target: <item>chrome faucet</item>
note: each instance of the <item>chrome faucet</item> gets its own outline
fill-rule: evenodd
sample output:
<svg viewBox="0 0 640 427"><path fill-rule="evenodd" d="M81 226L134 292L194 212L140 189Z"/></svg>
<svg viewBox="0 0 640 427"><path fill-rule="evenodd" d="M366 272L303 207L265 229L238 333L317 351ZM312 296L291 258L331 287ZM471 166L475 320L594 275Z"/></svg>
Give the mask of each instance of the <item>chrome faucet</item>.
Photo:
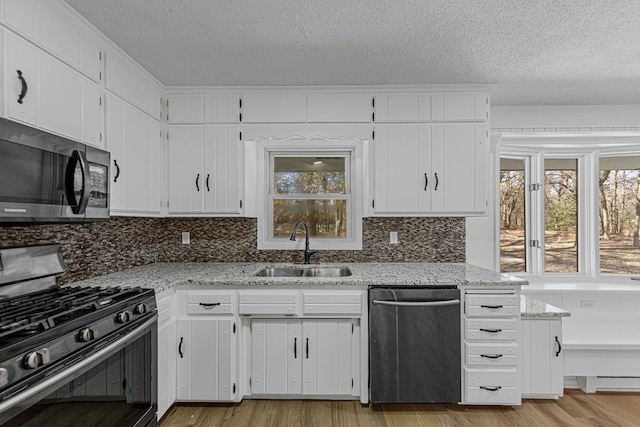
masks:
<svg viewBox="0 0 640 427"><path fill-rule="evenodd" d="M295 224L292 231L290 239L292 241L296 241L296 234L298 229L300 225L303 225L305 230L305 239L304 260L304 264L310 264L310 258L313 254L317 253L317 250L309 250L309 229L307 224L302 220L298 220Z"/></svg>

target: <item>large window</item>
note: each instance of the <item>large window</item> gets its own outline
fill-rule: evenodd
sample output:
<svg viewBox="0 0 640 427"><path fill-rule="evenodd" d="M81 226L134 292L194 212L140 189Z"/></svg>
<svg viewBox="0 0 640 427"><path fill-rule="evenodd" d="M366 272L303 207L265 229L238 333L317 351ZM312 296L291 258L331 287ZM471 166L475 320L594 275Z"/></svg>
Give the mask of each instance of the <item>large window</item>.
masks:
<svg viewBox="0 0 640 427"><path fill-rule="evenodd" d="M617 156L613 157L601 157L598 176L599 210L599 249L600 269L601 273L617 273L636 274L640 273L640 243L639 239L640 217L640 156Z"/></svg>
<svg viewBox="0 0 640 427"><path fill-rule="evenodd" d="M519 152L511 147L502 151L500 161L500 266L502 272L544 275L571 275L596 277L601 274L640 275L640 153L620 153L620 148L608 151L601 146L590 151L583 145L572 152L565 147L556 150L544 145L537 150L528 145Z"/></svg>
<svg viewBox="0 0 640 427"><path fill-rule="evenodd" d="M264 178L264 187L256 189L262 212L258 217L259 249L300 249L304 244L304 227L297 231L301 238L292 243L289 239L296 221L303 220L308 226L312 249L362 249L362 202L364 194L362 163L363 142L356 140L349 141L315 140L264 141L259 144L259 172Z"/></svg>

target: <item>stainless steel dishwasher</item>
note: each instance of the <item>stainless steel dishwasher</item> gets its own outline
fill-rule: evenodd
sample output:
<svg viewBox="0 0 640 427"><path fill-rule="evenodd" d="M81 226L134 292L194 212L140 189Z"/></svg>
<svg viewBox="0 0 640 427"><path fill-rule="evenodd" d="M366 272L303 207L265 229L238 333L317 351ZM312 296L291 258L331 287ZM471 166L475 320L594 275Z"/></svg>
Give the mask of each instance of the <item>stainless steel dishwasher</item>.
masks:
<svg viewBox="0 0 640 427"><path fill-rule="evenodd" d="M454 287L420 288L376 288L369 289L370 357L370 402L375 403L460 403L461 395L460 290Z"/></svg>

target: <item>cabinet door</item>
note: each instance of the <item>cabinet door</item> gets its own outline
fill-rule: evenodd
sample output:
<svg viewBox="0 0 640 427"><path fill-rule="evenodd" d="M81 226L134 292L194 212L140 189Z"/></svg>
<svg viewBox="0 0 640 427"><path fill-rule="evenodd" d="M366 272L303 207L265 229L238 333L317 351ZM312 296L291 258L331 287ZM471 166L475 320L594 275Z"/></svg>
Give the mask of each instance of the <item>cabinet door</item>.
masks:
<svg viewBox="0 0 640 427"><path fill-rule="evenodd" d="M209 213L240 213L240 191L241 177L245 170L241 162L241 144L239 140L239 129L235 127L205 127L204 132L204 166L202 178L202 191L204 195L204 212Z"/></svg>
<svg viewBox="0 0 640 427"><path fill-rule="evenodd" d="M546 320L527 320L522 320L522 391L523 395L531 395L541 397L563 396L563 355L561 351L562 333L562 324L560 319Z"/></svg>
<svg viewBox="0 0 640 427"><path fill-rule="evenodd" d="M234 321L230 319L196 319L194 320L177 320L177 327L178 354L177 363L177 379L178 383L177 396L179 400L204 401L229 401L235 399L237 377L234 359L236 355Z"/></svg>
<svg viewBox="0 0 640 427"><path fill-rule="evenodd" d="M6 102L6 111L7 117L35 126L37 126L38 89L38 49L29 43L5 31L6 41ZM24 96L21 98L21 91Z"/></svg>
<svg viewBox="0 0 640 427"><path fill-rule="evenodd" d="M433 125L432 132L432 175L434 186L431 195L431 208L432 212L453 213L465 213L482 212L486 209L485 202L485 169L486 157L485 126L472 124L447 124L445 125Z"/></svg>
<svg viewBox="0 0 640 427"><path fill-rule="evenodd" d="M40 127L55 133L61 134L76 140L80 140L82 136L82 79L81 75L51 56L43 52L38 52L38 82L39 86L38 99L38 122Z"/></svg>
<svg viewBox="0 0 640 427"><path fill-rule="evenodd" d="M240 120L240 97L237 95L218 95L214 96L204 96L204 123L238 123Z"/></svg>
<svg viewBox="0 0 640 427"><path fill-rule="evenodd" d="M427 211L429 206L430 189L433 183L430 177L430 141L431 137L428 125L381 125L375 127L375 140L373 145L374 155L374 183L375 195L374 208L376 213L403 213L407 214L423 212Z"/></svg>
<svg viewBox="0 0 640 427"><path fill-rule="evenodd" d="M288 123L305 122L307 109L306 100L306 94L269 93L271 94L246 94L243 98L243 122L248 123Z"/></svg>
<svg viewBox="0 0 640 427"><path fill-rule="evenodd" d="M173 97L169 99L168 106L168 121L171 123L202 123L204 119L203 98L200 96L192 96L186 97L183 96L179 97Z"/></svg>
<svg viewBox="0 0 640 427"><path fill-rule="evenodd" d="M302 367L303 359L302 326L300 321L272 319L268 320L252 320L251 327L251 394L302 394Z"/></svg>
<svg viewBox="0 0 640 427"><path fill-rule="evenodd" d="M302 329L303 337L303 395L350 395L353 389L354 380L353 373L353 329L352 320L340 319L323 319L319 320L304 320Z"/></svg>
<svg viewBox="0 0 640 427"><path fill-rule="evenodd" d="M150 212L152 208L152 190L151 186L152 172L152 119L139 110L125 102L124 121L124 155L125 163L120 166L123 170L124 198L124 209L129 212Z"/></svg>
<svg viewBox="0 0 640 427"><path fill-rule="evenodd" d="M308 111L308 116L307 120L310 122L327 123L354 122L362 122L367 123L372 120L372 97L368 94L346 93L312 93L307 95Z"/></svg>
<svg viewBox="0 0 640 427"><path fill-rule="evenodd" d="M110 170L111 172L110 193L111 191L110 206L111 211L124 211L124 188L123 183L126 164L124 160L124 109L125 103L117 97L108 93L106 96L106 128L107 148L111 155L111 165Z"/></svg>
<svg viewBox="0 0 640 427"><path fill-rule="evenodd" d="M170 127L169 132L169 213L199 213L203 211L203 196L206 185L203 175L203 154L204 132L203 127Z"/></svg>
<svg viewBox="0 0 640 427"><path fill-rule="evenodd" d="M99 86L84 77L82 80L82 141L87 144L95 146L100 148L104 147L104 142L102 139L103 105L102 98L102 92Z"/></svg>
<svg viewBox="0 0 640 427"><path fill-rule="evenodd" d="M158 419L160 419L173 403L176 397L176 359L177 353L175 350L176 322L171 322L160 327L158 331L158 413Z"/></svg>
<svg viewBox="0 0 640 427"><path fill-rule="evenodd" d="M431 112L430 105L431 97L427 95L400 94L398 95L375 96L375 122L406 122L431 121Z"/></svg>

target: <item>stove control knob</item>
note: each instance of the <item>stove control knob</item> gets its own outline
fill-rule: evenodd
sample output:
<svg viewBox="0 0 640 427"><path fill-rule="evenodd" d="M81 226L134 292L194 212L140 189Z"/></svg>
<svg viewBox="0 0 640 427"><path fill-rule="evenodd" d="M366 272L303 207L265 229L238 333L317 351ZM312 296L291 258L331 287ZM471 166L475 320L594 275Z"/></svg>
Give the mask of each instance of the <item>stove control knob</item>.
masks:
<svg viewBox="0 0 640 427"><path fill-rule="evenodd" d="M24 356L23 360L23 364L25 368L32 369L36 369L39 365L39 358L37 352L33 351L33 352L28 353Z"/></svg>
<svg viewBox="0 0 640 427"><path fill-rule="evenodd" d="M131 313L128 311L126 310L121 312L116 315L116 321L119 323L125 323L129 322L131 318Z"/></svg>
<svg viewBox="0 0 640 427"><path fill-rule="evenodd" d="M50 352L48 348L43 348L37 351L38 357L38 362L40 366L50 363L51 359L51 357Z"/></svg>
<svg viewBox="0 0 640 427"><path fill-rule="evenodd" d="M3 387L9 384L10 377L9 372L6 368L2 367L0 367L0 387Z"/></svg>
<svg viewBox="0 0 640 427"><path fill-rule="evenodd" d="M147 312L147 305L144 303L139 303L141 304L137 304L134 308L134 313L137 314L143 314Z"/></svg>
<svg viewBox="0 0 640 427"><path fill-rule="evenodd" d="M88 342L97 338L97 329L94 327L87 327L89 328L84 328L79 331L78 336L79 341L84 342Z"/></svg>

